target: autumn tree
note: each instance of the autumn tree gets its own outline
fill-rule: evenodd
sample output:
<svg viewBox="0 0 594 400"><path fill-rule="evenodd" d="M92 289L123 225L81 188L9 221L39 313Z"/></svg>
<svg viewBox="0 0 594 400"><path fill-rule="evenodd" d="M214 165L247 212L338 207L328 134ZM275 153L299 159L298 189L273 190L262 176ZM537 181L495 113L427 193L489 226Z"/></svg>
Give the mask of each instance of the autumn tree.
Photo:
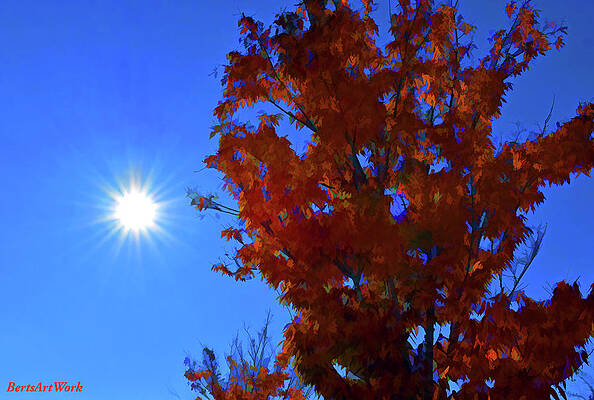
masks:
<svg viewBox="0 0 594 400"><path fill-rule="evenodd" d="M572 174L590 174L594 161L594 103L578 105L575 117L548 132L546 127L532 138L495 147L492 127L513 79L526 71L532 61L554 47L561 49L566 28L551 23L541 26L538 13L529 1L507 4L510 27L495 32L489 52L475 65L468 65L472 28L459 14L455 4L437 5L431 0L401 1L390 17L390 42L381 50L376 44L378 28L371 16L372 1L363 0L364 12L353 11L348 1L304 0L295 11L280 13L270 28L245 15L239 21L245 52L230 51L222 82L226 90L214 113L218 121L210 136L220 135L218 152L205 158L206 166L224 172L225 186L238 202L237 209L220 204L212 195L199 195L191 201L200 210L213 209L236 216L240 225L223 230L220 234L241 244L233 258L236 268L224 263L212 268L239 281L258 274L280 293L279 301L294 308L298 314L285 329L283 345L275 364L284 369L291 361L302 379L326 399L447 399L449 382L463 382L450 399L547 399L564 395L564 382L589 358L583 347L594 333L594 284L584 300L577 284L558 282L550 299L539 303L503 282L503 272L511 268L517 248L534 233L526 224L526 214L544 201L543 186L569 183ZM284 116L310 139L305 156L297 155L286 136L278 135L279 120ZM238 111L263 101L281 113L262 113L258 128L236 120ZM410 343L410 336L422 332L422 341L416 348ZM335 365L346 369L347 375L337 373Z"/></svg>

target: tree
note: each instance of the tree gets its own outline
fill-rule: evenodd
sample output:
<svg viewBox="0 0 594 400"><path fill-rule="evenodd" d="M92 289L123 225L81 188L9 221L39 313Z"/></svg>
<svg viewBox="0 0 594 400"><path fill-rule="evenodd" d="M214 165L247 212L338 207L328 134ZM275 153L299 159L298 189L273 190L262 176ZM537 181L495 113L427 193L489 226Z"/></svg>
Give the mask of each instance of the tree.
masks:
<svg viewBox="0 0 594 400"><path fill-rule="evenodd" d="M228 378L224 381L221 377L220 369L213 350L205 346L202 351L202 366L199 370L197 362L188 357L183 361L187 368L185 375L189 382L192 390L198 392L206 399L211 397L217 399L253 399L257 398L268 399L271 395L281 399L307 399L314 389L303 384L297 374L283 371L278 367L270 374L269 365L274 352L271 346L268 331L270 320L270 311L268 314L264 326L258 334L258 341L251 336L249 330L244 329L249 341L248 357L244 357L243 348L238 335L232 343L230 353L227 357L229 372Z"/></svg>
<svg viewBox="0 0 594 400"><path fill-rule="evenodd" d="M594 333L594 283L584 299L577 283L558 282L550 300L538 303L517 289L521 274L516 275L511 290L503 284L504 271L513 269L514 252L532 236L540 247L541 235L526 226L526 213L543 202L542 186L569 183L572 174L589 174L594 163L594 103L579 104L576 116L548 133L547 127L522 143L509 142L496 149L492 139L492 121L499 117L502 101L512 87L510 80L527 70L533 59L546 53L553 43L560 50L567 28L550 23L541 27L537 12L528 1L506 5L511 27L495 32L489 53L476 66L464 65L472 46L472 27L459 15L455 4L436 6L431 0L403 1L391 16L391 40L382 51L374 42L378 27L370 16L372 1L364 0L363 15L352 10L348 1L304 0L295 11L278 14L273 31L245 14L239 22L246 52L230 51L222 82L224 98L213 111L218 120L210 136L220 135L218 152L205 158L206 166L224 172L225 187L238 202L238 210L222 205L211 195L196 194L191 201L199 210L213 209L236 216L241 226L224 229L220 235L241 245L233 258L237 268L221 263L212 268L239 281L259 275L280 293L279 301L294 308L298 314L284 330L283 348L274 364L284 369L291 362L303 381L326 399L543 399L565 397L564 383L589 357L583 349ZM300 157L276 130L283 115L300 130L312 135L304 157ZM263 101L282 113L261 113L257 129L233 118L238 111ZM461 382L460 390L447 395L450 382ZM415 349L410 339L421 332L422 341ZM529 265L536 253L527 255L524 265ZM345 368L346 376L339 374L335 367Z"/></svg>

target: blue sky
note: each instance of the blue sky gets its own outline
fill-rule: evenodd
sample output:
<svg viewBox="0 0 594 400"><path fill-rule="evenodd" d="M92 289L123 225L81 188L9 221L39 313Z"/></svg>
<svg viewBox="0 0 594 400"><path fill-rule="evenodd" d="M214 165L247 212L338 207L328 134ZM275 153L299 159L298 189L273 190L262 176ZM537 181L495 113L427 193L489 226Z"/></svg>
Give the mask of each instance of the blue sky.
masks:
<svg viewBox="0 0 594 400"><path fill-rule="evenodd" d="M187 353L199 356L200 343L211 345L221 356L244 323L259 330L270 307L274 343L281 341L280 330L289 317L275 302L276 294L256 279L240 285L209 270L231 247L219 238L220 227L233 220L210 216L201 220L185 199L185 186L196 186L207 192L220 192L220 175L211 170L201 170L203 157L216 151L216 141L207 139L213 121L212 110L221 97L220 80L210 75L214 67L226 63L225 53L240 48L237 20L243 11L269 25L274 14L295 1L156 1L53 1L7 0L0 3L0 130L1 140L0 253L0 353L0 394L11 381L24 385L57 381L82 382L83 393L68 395L82 399L173 399L172 390L184 399L194 398L185 386L183 360ZM568 24L567 46L536 61L526 75L517 79L494 129L505 138L513 132L515 120L530 130L543 121L555 96L552 122L573 118L578 101L592 100L594 77L589 70L594 61L590 16L594 8L588 1L535 1L543 16ZM579 277L583 294L594 280L591 251L593 216L590 204L594 191L590 179L580 176L568 186L544 189L547 200L530 218L530 224L548 223L542 250L524 279L527 295L540 299L547 297L546 285L564 279L572 282ZM117 233L114 222L105 219L113 210L112 194L127 187L131 179L144 185L161 205L158 217L159 229L137 239ZM505 25L504 1L460 1L466 20L480 27L475 37L477 58L485 52L489 31ZM386 35L387 5L381 1L374 15ZM35 398L38 393L5 394L1 398ZM45 393L44 398L57 399L65 396Z"/></svg>

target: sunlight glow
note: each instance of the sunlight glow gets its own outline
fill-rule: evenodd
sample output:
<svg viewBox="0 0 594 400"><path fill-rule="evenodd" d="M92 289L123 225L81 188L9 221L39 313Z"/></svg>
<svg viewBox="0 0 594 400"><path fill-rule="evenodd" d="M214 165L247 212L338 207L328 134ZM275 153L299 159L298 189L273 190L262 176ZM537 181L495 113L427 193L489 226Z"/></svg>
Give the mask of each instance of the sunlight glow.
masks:
<svg viewBox="0 0 594 400"><path fill-rule="evenodd" d="M152 199L144 193L134 190L132 190L117 199L117 204L115 213L115 217L119 220L120 224L126 229L136 231L154 226L154 222L156 206Z"/></svg>

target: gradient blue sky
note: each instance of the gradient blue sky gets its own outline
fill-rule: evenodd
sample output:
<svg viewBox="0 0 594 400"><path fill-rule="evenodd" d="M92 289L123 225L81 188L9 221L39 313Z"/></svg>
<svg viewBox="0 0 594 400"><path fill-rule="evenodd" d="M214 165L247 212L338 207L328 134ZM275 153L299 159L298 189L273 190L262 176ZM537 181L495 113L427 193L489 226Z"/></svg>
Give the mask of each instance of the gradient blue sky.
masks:
<svg viewBox="0 0 594 400"><path fill-rule="evenodd" d="M82 394L43 394L44 399L173 399L172 390L184 399L194 398L185 386L183 360L187 352L199 356L200 343L211 345L222 356L244 322L256 330L262 326L267 308L272 308L274 343L281 341L280 330L289 316L275 302L276 294L256 279L242 285L209 270L230 246L218 238L225 219L210 216L200 221L185 197L185 186L197 186L203 191L220 192L220 175L211 170L202 170L202 159L216 150L217 141L208 139L212 110L221 96L219 79L209 75L215 66L226 63L225 53L240 48L237 20L242 11L269 24L274 14L296 1L228 1L150 0L56 1L6 0L0 3L0 133L1 137L0 256L0 398L36 399L41 393L5 393L10 380L22 384L59 381L80 382L85 386ZM594 93L592 16L594 7L590 1L535 1L545 17L565 22L570 28L566 47L537 60L526 75L516 80L495 131L508 138L517 120L530 130L543 122L555 95L552 123L573 118L578 101L590 100ZM566 187L545 189L546 201L530 219L530 224L549 223L542 249L525 278L527 294L540 299L547 297L546 285L564 279L572 281L580 277L583 294L594 280L592 265L593 185L589 179L581 176ZM132 178L143 184L162 205L158 219L161 229L138 239L122 236L106 218L114 204L110 195L126 187ZM476 56L484 54L490 30L506 25L503 1L460 1L465 19L478 26ZM386 37L387 5L382 1L374 15Z"/></svg>

